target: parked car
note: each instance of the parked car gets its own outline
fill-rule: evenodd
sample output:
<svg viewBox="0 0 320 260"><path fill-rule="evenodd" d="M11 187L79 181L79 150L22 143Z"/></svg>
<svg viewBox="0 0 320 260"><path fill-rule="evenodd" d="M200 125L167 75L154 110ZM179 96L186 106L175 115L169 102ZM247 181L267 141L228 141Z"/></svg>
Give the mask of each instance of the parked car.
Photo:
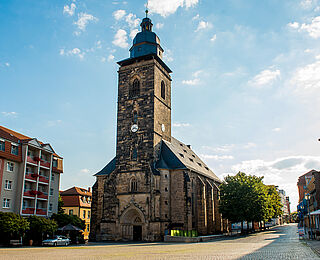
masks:
<svg viewBox="0 0 320 260"><path fill-rule="evenodd" d="M42 245L53 246L63 245L66 246L70 244L70 239L63 236L56 236L56 237L42 241Z"/></svg>

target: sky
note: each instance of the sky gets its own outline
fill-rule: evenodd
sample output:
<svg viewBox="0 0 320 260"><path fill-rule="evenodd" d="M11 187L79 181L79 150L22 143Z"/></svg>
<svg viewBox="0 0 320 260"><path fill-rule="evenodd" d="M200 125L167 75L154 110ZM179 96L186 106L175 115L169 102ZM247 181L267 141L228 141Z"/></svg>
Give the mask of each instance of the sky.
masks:
<svg viewBox="0 0 320 260"><path fill-rule="evenodd" d="M172 69L172 132L174 137L191 146L217 175L222 179L229 174L235 174L239 171L264 177L264 183L277 185L290 196L292 210L296 209L298 194L296 183L299 176L312 169L320 170L320 113L320 0L268 0L264 1L248 0L148 0L149 14L164 51L164 61ZM64 172L61 179L61 190L74 186L91 187L96 179L92 175L101 169L115 156L117 94L117 61L129 58L129 48L144 16L146 1L58 0L0 0L0 124L6 127L51 144L56 152L64 158Z"/></svg>

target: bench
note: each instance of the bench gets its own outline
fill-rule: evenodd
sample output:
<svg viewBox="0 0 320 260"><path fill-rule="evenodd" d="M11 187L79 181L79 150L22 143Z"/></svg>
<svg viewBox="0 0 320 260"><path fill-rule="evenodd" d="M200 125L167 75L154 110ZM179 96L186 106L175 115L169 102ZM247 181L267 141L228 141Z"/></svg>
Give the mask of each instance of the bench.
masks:
<svg viewBox="0 0 320 260"><path fill-rule="evenodd" d="M20 240L10 240L10 245L13 246L22 246L22 241Z"/></svg>

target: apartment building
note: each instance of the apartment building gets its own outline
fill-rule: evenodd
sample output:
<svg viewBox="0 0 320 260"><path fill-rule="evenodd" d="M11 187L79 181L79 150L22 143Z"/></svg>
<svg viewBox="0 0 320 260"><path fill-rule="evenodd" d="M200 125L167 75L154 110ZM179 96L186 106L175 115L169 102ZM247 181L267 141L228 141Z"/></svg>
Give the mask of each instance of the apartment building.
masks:
<svg viewBox="0 0 320 260"><path fill-rule="evenodd" d="M85 221L86 227L84 231L83 229L84 239L88 239L89 238L90 228L91 208L91 204L92 194L89 187L88 190L78 187L73 187L71 188L60 192L61 198L62 199L64 204L62 208L63 208L66 214L71 215L75 215L79 217L81 219Z"/></svg>
<svg viewBox="0 0 320 260"><path fill-rule="evenodd" d="M29 137L4 127L0 125L0 199L1 203L0 211L5 212L13 212L24 216L35 215L48 217L57 212L58 206L60 175L63 171L63 158L57 155L50 144L44 143L34 138Z"/></svg>

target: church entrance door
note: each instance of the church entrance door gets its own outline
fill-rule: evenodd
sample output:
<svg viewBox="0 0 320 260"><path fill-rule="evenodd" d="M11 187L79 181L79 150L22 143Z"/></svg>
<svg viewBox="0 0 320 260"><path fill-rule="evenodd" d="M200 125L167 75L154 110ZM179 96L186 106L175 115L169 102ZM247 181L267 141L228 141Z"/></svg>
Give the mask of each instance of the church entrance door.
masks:
<svg viewBox="0 0 320 260"><path fill-rule="evenodd" d="M133 241L141 241L142 239L142 226L138 226L134 225L133 228Z"/></svg>

